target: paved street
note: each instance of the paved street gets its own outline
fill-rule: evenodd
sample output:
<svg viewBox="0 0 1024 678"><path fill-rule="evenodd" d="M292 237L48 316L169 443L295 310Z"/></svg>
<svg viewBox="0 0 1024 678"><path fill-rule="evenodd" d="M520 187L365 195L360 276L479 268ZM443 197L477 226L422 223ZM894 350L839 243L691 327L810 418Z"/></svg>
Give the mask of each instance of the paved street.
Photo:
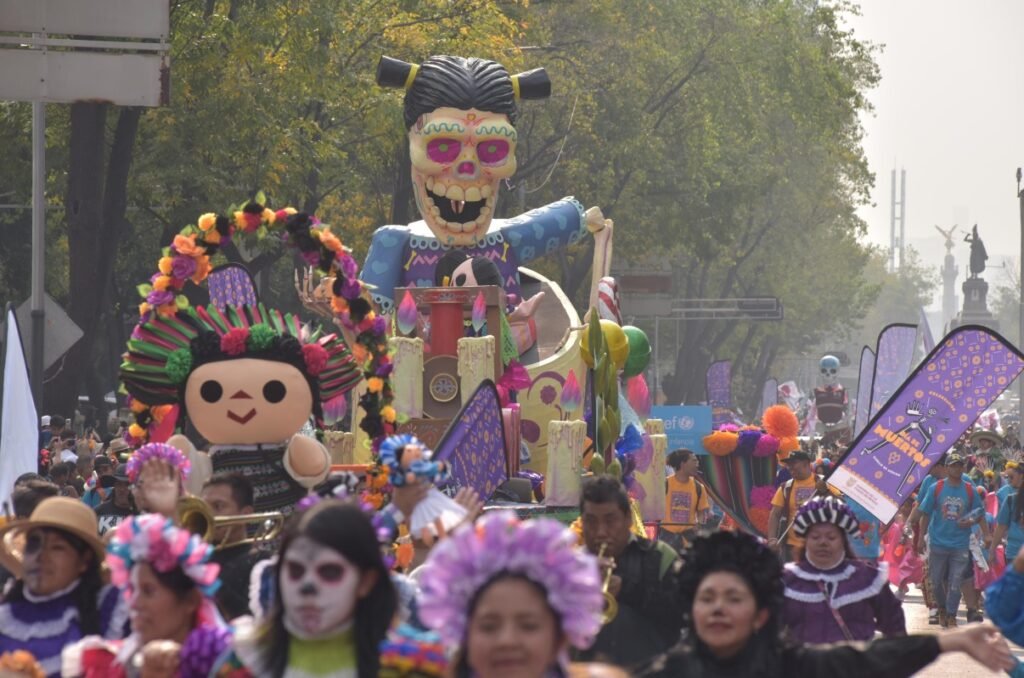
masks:
<svg viewBox="0 0 1024 678"><path fill-rule="evenodd" d="M953 676L957 678L969 678L998 675L987 671L965 655L961 654L954 655L944 655L940 660L916 675L925 678L949 678ZM908 633L937 633L938 627L928 625L927 610L923 603L919 590L912 588L903 605L906 617ZM1024 649L1014 646L1015 652L1018 658L1024 661ZM962 626L965 622L962 605L959 621Z"/></svg>

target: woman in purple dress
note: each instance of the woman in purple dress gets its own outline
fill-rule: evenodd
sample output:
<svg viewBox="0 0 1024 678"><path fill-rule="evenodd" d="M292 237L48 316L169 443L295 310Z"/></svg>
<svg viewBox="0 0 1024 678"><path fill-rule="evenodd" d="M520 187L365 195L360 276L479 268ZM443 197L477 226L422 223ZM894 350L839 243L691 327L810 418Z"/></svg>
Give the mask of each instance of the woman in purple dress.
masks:
<svg viewBox="0 0 1024 678"><path fill-rule="evenodd" d="M128 610L117 588L103 583L100 570L104 557L104 546L98 537L96 513L80 500L64 497L50 497L42 501L27 520L16 521L0 529L0 561L18 577L0 608L0 653L25 649L34 656L47 676L60 676L62 648L89 634L115 639L122 637L127 626Z"/></svg>
<svg viewBox="0 0 1024 678"><path fill-rule="evenodd" d="M806 538L806 543L795 562L787 564L784 571L785 598L782 621L794 641L812 644L871 640L878 631L889 637L906 635L905 620L901 604L889 588L887 564L883 563L876 567L854 558L849 539L859 531L859 523L852 510L842 500L832 497L810 501L802 506L794 521L793 530L799 536Z"/></svg>

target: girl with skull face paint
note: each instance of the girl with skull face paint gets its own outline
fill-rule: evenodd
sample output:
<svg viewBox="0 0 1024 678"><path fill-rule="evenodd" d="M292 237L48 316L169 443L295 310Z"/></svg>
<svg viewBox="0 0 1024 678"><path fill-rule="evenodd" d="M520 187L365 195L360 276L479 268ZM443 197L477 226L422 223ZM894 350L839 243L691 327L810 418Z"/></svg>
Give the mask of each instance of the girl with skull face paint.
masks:
<svg viewBox="0 0 1024 678"><path fill-rule="evenodd" d="M358 506L336 499L325 499L293 517L285 530L276 564L274 600L269 611L253 625L240 624L234 642L233 652L220 663L219 675L247 675L285 678L313 676L336 678L376 678L379 668L378 646L384 638L397 610L397 595L389 577L374 528L368 516Z"/></svg>

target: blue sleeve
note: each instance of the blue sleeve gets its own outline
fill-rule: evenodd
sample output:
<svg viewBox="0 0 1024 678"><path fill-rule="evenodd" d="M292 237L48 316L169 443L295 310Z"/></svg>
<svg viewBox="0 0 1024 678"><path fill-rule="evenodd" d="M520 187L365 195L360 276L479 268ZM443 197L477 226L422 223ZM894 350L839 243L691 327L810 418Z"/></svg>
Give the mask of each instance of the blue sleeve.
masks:
<svg viewBox="0 0 1024 678"><path fill-rule="evenodd" d="M1001 526L1009 527L1010 523L1010 516L1012 505L1012 498L1011 500L1003 502L1000 505L996 519L996 523Z"/></svg>
<svg viewBox="0 0 1024 678"><path fill-rule="evenodd" d="M371 292L373 300L383 312L390 312L394 305L394 288L400 285L402 278L402 269L411 232L407 226L391 225L379 228L374 232L369 250L360 273L360 280L376 287Z"/></svg>
<svg viewBox="0 0 1024 678"><path fill-rule="evenodd" d="M919 511L925 514L929 515L934 511L935 497L935 493L933 489L929 488L919 506Z"/></svg>
<svg viewBox="0 0 1024 678"><path fill-rule="evenodd" d="M505 221L501 229L504 237L513 250L520 264L526 263L536 258L565 247L576 242L587 232L582 205L572 197L568 197Z"/></svg>
<svg viewBox="0 0 1024 678"><path fill-rule="evenodd" d="M985 592L986 612L992 621L1008 639L1017 644L1024 644L1024 574L1017 572L1011 565L1002 577L990 586Z"/></svg>

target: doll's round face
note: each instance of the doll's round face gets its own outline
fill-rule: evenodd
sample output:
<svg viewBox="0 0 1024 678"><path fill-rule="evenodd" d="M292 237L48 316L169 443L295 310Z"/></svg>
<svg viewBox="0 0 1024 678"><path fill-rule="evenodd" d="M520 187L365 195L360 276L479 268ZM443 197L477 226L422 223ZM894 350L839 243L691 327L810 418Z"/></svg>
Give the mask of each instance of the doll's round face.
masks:
<svg viewBox="0 0 1024 678"><path fill-rule="evenodd" d="M201 435L213 444L265 444L282 442L297 433L312 414L313 400L309 385L302 373L294 366L281 362L249 358L240 358L204 364L191 373L186 383L185 404L189 419Z"/></svg>

